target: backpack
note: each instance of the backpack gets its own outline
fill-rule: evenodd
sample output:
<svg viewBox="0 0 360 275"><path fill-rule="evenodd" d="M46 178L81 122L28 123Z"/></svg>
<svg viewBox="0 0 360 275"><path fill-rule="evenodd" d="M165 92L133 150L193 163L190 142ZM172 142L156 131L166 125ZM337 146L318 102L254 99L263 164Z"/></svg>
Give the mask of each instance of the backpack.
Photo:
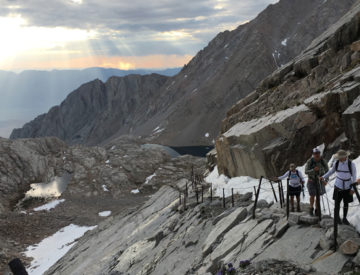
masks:
<svg viewBox="0 0 360 275"><path fill-rule="evenodd" d="M302 181L302 180L299 174L299 172L296 168L296 174L300 181L301 183ZM289 179L290 181L291 171L292 170L289 170L288 180Z"/></svg>
<svg viewBox="0 0 360 275"><path fill-rule="evenodd" d="M313 169L315 165L315 161L312 157L311 160L310 168ZM326 164L324 159L322 157L320 161L323 166L326 167Z"/></svg>
<svg viewBox="0 0 360 275"><path fill-rule="evenodd" d="M348 168L351 175L353 175L352 168L352 164L351 160L348 160ZM339 170L338 169L339 164L339 160L338 159L335 163L335 169L338 173ZM343 172L345 171L340 171Z"/></svg>
<svg viewBox="0 0 360 275"><path fill-rule="evenodd" d="M299 172L296 168L296 173L298 178L301 180L301 178L299 174ZM290 179L291 173L293 171L289 170L289 174L288 179Z"/></svg>

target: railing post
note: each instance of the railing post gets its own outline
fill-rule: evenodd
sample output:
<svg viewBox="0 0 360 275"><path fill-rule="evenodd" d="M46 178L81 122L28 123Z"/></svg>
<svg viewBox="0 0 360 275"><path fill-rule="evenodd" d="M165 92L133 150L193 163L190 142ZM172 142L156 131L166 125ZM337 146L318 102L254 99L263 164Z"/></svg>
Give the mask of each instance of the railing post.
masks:
<svg viewBox="0 0 360 275"><path fill-rule="evenodd" d="M232 207L234 207L234 188L231 189L232 195Z"/></svg>
<svg viewBox="0 0 360 275"><path fill-rule="evenodd" d="M181 201L181 192L179 190L179 205L180 207L182 202Z"/></svg>
<svg viewBox="0 0 360 275"><path fill-rule="evenodd" d="M256 193L256 188L257 187L253 186L254 190L254 196L256 199L256 195L257 191Z"/></svg>
<svg viewBox="0 0 360 275"><path fill-rule="evenodd" d="M223 187L223 208L227 207L226 206L225 197L225 190Z"/></svg>
<svg viewBox="0 0 360 275"><path fill-rule="evenodd" d="M184 206L184 210L186 210L186 197L184 193L184 201L183 199Z"/></svg>
<svg viewBox="0 0 360 275"><path fill-rule="evenodd" d="M204 188L202 184L201 189L201 201L203 204L204 200Z"/></svg>
<svg viewBox="0 0 360 275"><path fill-rule="evenodd" d="M188 181L186 181L186 188L185 189L186 195L188 198Z"/></svg>
<svg viewBox="0 0 360 275"><path fill-rule="evenodd" d="M281 186L281 193L282 197L283 205L285 204L285 200L284 191L282 180L280 184Z"/></svg>
<svg viewBox="0 0 360 275"><path fill-rule="evenodd" d="M287 220L289 217L289 213L290 211L289 206L290 208L289 197L290 197L289 194L289 179L287 179L287 197L286 204L286 208Z"/></svg>
<svg viewBox="0 0 360 275"><path fill-rule="evenodd" d="M336 195L335 200L334 217L334 249L336 252L337 248L337 243L338 227L339 211L339 206L341 206L337 203L338 199Z"/></svg>
<svg viewBox="0 0 360 275"><path fill-rule="evenodd" d="M278 202L275 190L273 186L273 184L271 180L270 181L271 186L273 193L274 197L276 202Z"/></svg>
<svg viewBox="0 0 360 275"><path fill-rule="evenodd" d="M195 190L196 196L196 201L198 205L199 203L199 199L198 190L196 186L196 192Z"/></svg>
<svg viewBox="0 0 360 275"><path fill-rule="evenodd" d="M255 219L255 215L257 203L260 191L262 181L263 177L264 176L261 176L259 182L258 188L256 194L256 196L253 209L253 219Z"/></svg>
<svg viewBox="0 0 360 275"><path fill-rule="evenodd" d="M320 184L321 184L319 179L317 176L315 180L316 192L316 204L317 212L319 219L320 222L321 220L321 210L320 193Z"/></svg>
<svg viewBox="0 0 360 275"><path fill-rule="evenodd" d="M280 205L282 209L283 207L283 203L281 193L281 181L278 181L278 185L279 195Z"/></svg>

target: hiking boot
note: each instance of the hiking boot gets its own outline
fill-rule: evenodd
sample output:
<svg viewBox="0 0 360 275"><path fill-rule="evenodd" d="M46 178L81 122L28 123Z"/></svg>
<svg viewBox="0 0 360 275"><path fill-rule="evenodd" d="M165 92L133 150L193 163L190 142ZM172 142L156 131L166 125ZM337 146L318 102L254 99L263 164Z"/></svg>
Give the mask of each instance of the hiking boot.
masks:
<svg viewBox="0 0 360 275"><path fill-rule="evenodd" d="M300 206L297 206L297 212L301 212L301 210Z"/></svg>
<svg viewBox="0 0 360 275"><path fill-rule="evenodd" d="M319 210L315 209L315 216L318 216L318 211Z"/></svg>
<svg viewBox="0 0 360 275"><path fill-rule="evenodd" d="M314 214L314 208L310 208L309 212L310 216L313 216Z"/></svg>
<svg viewBox="0 0 360 275"><path fill-rule="evenodd" d="M342 224L342 219L341 221L340 217L337 218L337 223L340 224Z"/></svg>
<svg viewBox="0 0 360 275"><path fill-rule="evenodd" d="M343 224L348 225L350 225L349 220L348 222L347 218L343 218L343 221L342 219Z"/></svg>

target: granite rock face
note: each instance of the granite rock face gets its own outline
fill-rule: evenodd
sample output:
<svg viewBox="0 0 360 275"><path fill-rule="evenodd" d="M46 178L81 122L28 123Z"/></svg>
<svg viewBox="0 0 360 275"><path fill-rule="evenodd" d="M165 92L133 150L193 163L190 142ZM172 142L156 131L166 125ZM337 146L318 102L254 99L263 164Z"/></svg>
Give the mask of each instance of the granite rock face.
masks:
<svg viewBox="0 0 360 275"><path fill-rule="evenodd" d="M311 149L323 143L333 151L341 146L339 140L346 139L354 154L360 154L359 145L359 127L358 123L360 87L360 59L355 45L359 44L360 34L359 30L360 12L360 6L358 3L341 19L315 40L311 44L303 53L290 62L280 68L264 80L254 92L234 105L228 112L222 124L222 133L216 142L217 158L219 172L231 177L246 175L259 178L261 175L271 177L278 174L287 169L290 163L301 165L311 156Z"/></svg>
<svg viewBox="0 0 360 275"><path fill-rule="evenodd" d="M219 132L221 122L227 111L234 103L248 95L264 78L296 56L310 44L312 40L322 33L350 9L356 0L282 0L277 3L269 6L252 21L242 25L232 31L226 31L219 34L185 66L179 74L170 78L157 75L117 77L111 78L105 83L98 80L85 84L71 94L58 106L53 107L48 113L40 116L20 129L14 130L10 138L56 136L70 144L78 144L96 145L123 134L139 135L149 137L155 142L167 145L186 145L213 144ZM297 66L298 75L308 71L317 63L313 60L302 62ZM281 68L283 75L290 68L286 66L285 71ZM279 81L273 78L270 82Z"/></svg>
<svg viewBox="0 0 360 275"><path fill-rule="evenodd" d="M0 210L4 211L13 209L18 201L23 198L26 191L30 190L30 184L39 183L49 184L58 177L69 175L68 185L63 194L89 197L104 193L104 185L115 199L134 189L141 188L154 192L158 186L151 181L156 179L165 184L188 175L192 165L202 168L206 160L187 156L172 158L165 148L146 145L144 141L130 136L123 136L102 147L68 146L57 138L20 139L16 140L0 139Z"/></svg>

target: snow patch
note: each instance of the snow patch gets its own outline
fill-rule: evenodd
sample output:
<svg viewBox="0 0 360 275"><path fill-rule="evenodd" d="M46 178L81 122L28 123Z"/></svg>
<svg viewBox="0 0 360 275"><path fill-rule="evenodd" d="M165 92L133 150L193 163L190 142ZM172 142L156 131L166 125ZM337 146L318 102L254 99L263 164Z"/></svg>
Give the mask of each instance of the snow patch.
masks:
<svg viewBox="0 0 360 275"><path fill-rule="evenodd" d="M36 211L48 211L54 208L61 203L62 203L66 200L65 199L61 199L59 200L55 200L41 206L37 207L32 210Z"/></svg>
<svg viewBox="0 0 360 275"><path fill-rule="evenodd" d="M288 38L286 38L280 43L284 46L288 46L287 45Z"/></svg>
<svg viewBox="0 0 360 275"><path fill-rule="evenodd" d="M222 197L223 187L225 192L225 196L227 197L231 196L231 188L234 188L234 193L243 194L250 192L254 192L254 185L256 189L260 180L245 176L239 177L229 178L223 175L219 175L217 167L205 178L205 181L212 184L214 194L219 197ZM330 214L334 218L334 208L333 193L336 176L334 174L330 179L329 183L326 186L326 192L321 201L322 214ZM347 217L349 221L357 230L360 234L360 212L359 210L360 206L355 194L354 196L354 202L349 204L349 209ZM274 196L270 184L267 180L263 180L261 191L259 195L259 199L263 199L269 202L274 201ZM309 202L310 197L305 183L305 198L301 193L301 202ZM305 169L306 163L302 166L297 168L304 176L305 181L307 182L307 176L305 173ZM353 160L354 164L356 165L357 171L360 171L360 155L357 159ZM331 166L334 158L332 157L329 162L329 166ZM340 215L342 218L342 211L340 211ZM322 145L318 147L322 148ZM275 189L278 186L274 186ZM285 192L286 197L286 189Z"/></svg>
<svg viewBox="0 0 360 275"><path fill-rule="evenodd" d="M109 158L108 160L105 161L106 164L109 164L110 162Z"/></svg>
<svg viewBox="0 0 360 275"><path fill-rule="evenodd" d="M49 237L44 239L39 243L37 245L29 246L24 253L28 257L33 259L30 266L27 270L30 275L39 275L44 273L70 250L72 246L76 245L76 241L74 241L84 235L88 231L93 229L97 226L79 226L72 224L61 229L53 235Z"/></svg>
<svg viewBox="0 0 360 275"><path fill-rule="evenodd" d="M32 197L41 198L60 197L63 191L64 192L71 177L68 173L62 177L55 177L54 180L49 183L35 183L30 185L30 190L25 193L25 198L30 198Z"/></svg>
<svg viewBox="0 0 360 275"><path fill-rule="evenodd" d="M198 90L198 88L195 88L192 92L192 93L196 93Z"/></svg>
<svg viewBox="0 0 360 275"><path fill-rule="evenodd" d="M205 136L207 138L211 135L208 133L206 133Z"/></svg>
<svg viewBox="0 0 360 275"><path fill-rule="evenodd" d="M147 177L144 184L149 184L149 183L153 177L154 178L156 175L156 173L153 174Z"/></svg>
<svg viewBox="0 0 360 275"><path fill-rule="evenodd" d="M140 193L140 190L138 189L133 189L135 190L131 190L132 195L133 194L137 194Z"/></svg>
<svg viewBox="0 0 360 275"><path fill-rule="evenodd" d="M114 146L112 146L110 150L114 150L116 148L115 144Z"/></svg>
<svg viewBox="0 0 360 275"><path fill-rule="evenodd" d="M101 217L106 217L110 216L112 212L110 211L103 211L101 212L100 212L97 214Z"/></svg>
<svg viewBox="0 0 360 275"><path fill-rule="evenodd" d="M160 133L164 131L164 128L161 128L157 127L157 129L153 131L153 133L154 135Z"/></svg>
<svg viewBox="0 0 360 275"><path fill-rule="evenodd" d="M103 191L108 192L109 192L109 191L106 185L102 185Z"/></svg>

